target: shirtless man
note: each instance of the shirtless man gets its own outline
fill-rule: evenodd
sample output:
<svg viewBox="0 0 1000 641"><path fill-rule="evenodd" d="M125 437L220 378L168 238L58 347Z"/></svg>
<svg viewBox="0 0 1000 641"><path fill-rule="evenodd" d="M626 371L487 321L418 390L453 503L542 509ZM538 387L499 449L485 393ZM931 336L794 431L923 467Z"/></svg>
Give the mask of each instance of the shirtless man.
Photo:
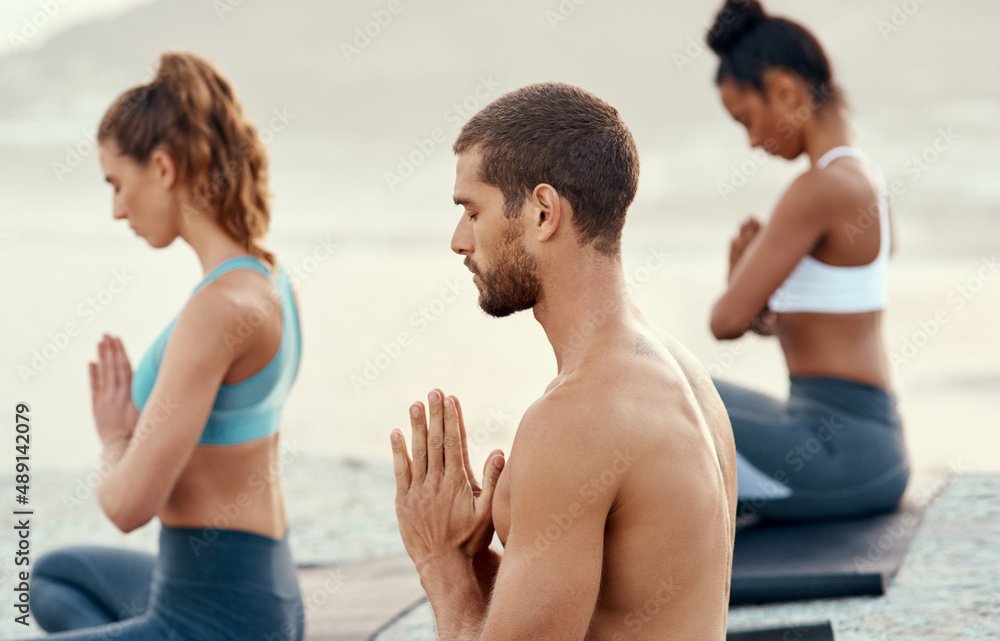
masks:
<svg viewBox="0 0 1000 641"><path fill-rule="evenodd" d="M453 148L458 156L454 201L465 208L451 243L473 273L482 309L497 318L531 308L554 349L559 374L521 419L506 466L502 451L488 456L481 489L470 466L459 400L438 390L411 406L412 460L400 429L391 432L397 488L396 509L401 536L428 594L441 640L721 640L725 638L736 508L735 450L727 413L703 366L674 339L658 332L629 299L620 256L621 229L638 182L638 156L631 134L614 107L579 88L556 82L528 86L500 97L467 122ZM505 550L502 554L489 547L495 530Z"/></svg>

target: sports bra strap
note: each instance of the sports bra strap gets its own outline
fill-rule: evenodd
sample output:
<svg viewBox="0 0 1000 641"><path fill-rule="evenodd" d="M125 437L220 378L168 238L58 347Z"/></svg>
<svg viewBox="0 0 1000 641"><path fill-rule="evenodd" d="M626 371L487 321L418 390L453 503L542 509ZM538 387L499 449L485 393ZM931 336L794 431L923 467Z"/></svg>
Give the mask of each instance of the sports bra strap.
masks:
<svg viewBox="0 0 1000 641"><path fill-rule="evenodd" d="M835 159L844 156L850 156L862 161L867 162L868 158L861 152L855 148L848 146L839 146L831 149L820 157L816 162L816 167L822 169Z"/></svg>
<svg viewBox="0 0 1000 641"><path fill-rule="evenodd" d="M269 279L271 279L271 274L263 264L260 258L247 254L229 258L221 263L207 275L195 288L193 294L209 283L215 280L223 274L236 269L248 267L257 271Z"/></svg>
<svg viewBox="0 0 1000 641"><path fill-rule="evenodd" d="M888 249L890 241L887 216L888 210L888 196L884 178L881 168L877 163L871 160L862 152L854 147L846 146L839 146L826 151L816 162L815 167L822 169L829 165L833 160L845 156L850 156L872 166L875 175L878 192L877 196L878 202L880 232L880 244L878 258L882 257Z"/></svg>

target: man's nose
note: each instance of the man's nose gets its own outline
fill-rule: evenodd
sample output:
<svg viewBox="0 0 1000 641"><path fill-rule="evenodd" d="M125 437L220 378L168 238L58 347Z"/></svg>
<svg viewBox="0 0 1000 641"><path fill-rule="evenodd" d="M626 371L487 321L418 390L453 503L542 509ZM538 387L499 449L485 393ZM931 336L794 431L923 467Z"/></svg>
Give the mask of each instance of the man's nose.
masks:
<svg viewBox="0 0 1000 641"><path fill-rule="evenodd" d="M463 220L459 222L451 240L451 250L458 254L463 255L471 254L472 248L472 235L470 225Z"/></svg>

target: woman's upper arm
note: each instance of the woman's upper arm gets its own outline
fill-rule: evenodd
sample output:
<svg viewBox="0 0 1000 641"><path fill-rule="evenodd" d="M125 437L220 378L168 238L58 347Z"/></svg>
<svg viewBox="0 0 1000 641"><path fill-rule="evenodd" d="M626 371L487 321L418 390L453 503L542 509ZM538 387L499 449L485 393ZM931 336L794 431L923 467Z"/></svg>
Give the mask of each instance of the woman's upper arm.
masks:
<svg viewBox="0 0 1000 641"><path fill-rule="evenodd" d="M727 290L715 305L712 315L712 329L717 338L736 338L744 333L752 321L766 306L769 298L788 276L800 260L812 250L825 234L828 226L827 207L824 192L828 187L815 169L802 175L790 186L778 203L769 221L749 245L733 271Z"/></svg>
<svg viewBox="0 0 1000 641"><path fill-rule="evenodd" d="M180 315L168 340L153 389L141 412L130 443L116 471L120 486L128 490L118 498L122 520L142 524L154 516L164 504L194 449L210 414L221 383L234 361L242 352L246 342L227 342L224 337L235 332L242 310L230 297L215 295L207 287L189 301Z"/></svg>

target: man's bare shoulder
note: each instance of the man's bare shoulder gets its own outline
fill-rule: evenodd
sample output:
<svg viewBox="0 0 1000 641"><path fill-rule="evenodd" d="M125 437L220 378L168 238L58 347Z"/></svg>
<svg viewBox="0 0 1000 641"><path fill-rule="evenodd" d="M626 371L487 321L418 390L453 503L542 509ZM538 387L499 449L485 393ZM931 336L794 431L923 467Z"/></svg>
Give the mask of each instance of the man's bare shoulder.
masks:
<svg viewBox="0 0 1000 641"><path fill-rule="evenodd" d="M608 514L617 498L621 473L612 473L608 484L599 494L589 489L596 475L610 469L627 469L635 459L632 448L622 447L616 443L614 433L607 430L597 405L590 402L581 402L573 385L565 383L549 391L526 410L517 429L501 482L509 492L512 524L517 525L527 506L554 506L562 510L583 510L589 518ZM595 527L603 527L603 520L595 522ZM535 508L534 513L549 513ZM573 518L582 518L580 513Z"/></svg>
<svg viewBox="0 0 1000 641"><path fill-rule="evenodd" d="M511 462L531 457L533 453L546 452L544 462L556 471L565 463L576 467L601 468L625 448L632 450L670 436L672 425L698 421L689 385L677 366L666 367L664 362L651 362L647 356L617 350L592 361L571 375L560 378L526 410L516 432L510 458ZM671 358L660 344L658 348L661 360Z"/></svg>
<svg viewBox="0 0 1000 641"><path fill-rule="evenodd" d="M574 377L570 377L549 390L525 410L515 435L514 447L551 448L561 457L573 457L584 456L592 449L594 439L603 439L602 414L606 417L611 409L598 398L586 395L586 386Z"/></svg>

